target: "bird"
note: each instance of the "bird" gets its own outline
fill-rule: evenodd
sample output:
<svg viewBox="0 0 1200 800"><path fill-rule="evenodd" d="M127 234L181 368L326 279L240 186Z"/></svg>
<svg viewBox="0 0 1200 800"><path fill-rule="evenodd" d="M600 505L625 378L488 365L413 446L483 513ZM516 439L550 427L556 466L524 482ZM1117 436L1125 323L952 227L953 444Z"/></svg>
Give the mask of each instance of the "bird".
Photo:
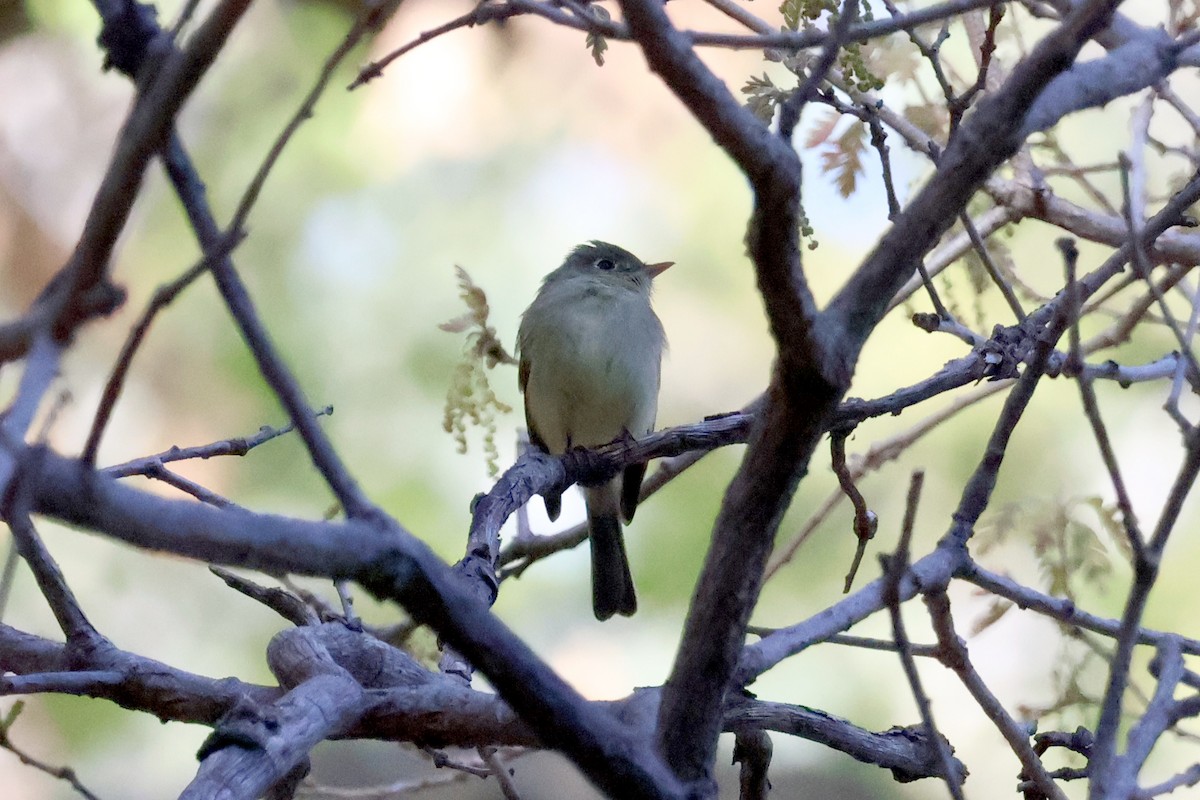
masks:
<svg viewBox="0 0 1200 800"><path fill-rule="evenodd" d="M557 456L573 448L598 447L622 437L641 437L654 429L666 337L662 325L651 306L652 281L674 262L646 264L624 248L597 240L573 248L561 266L548 274L520 322L517 345L519 382L531 442L544 452ZM632 521L646 464L635 464L605 484L584 488L590 540L594 615L602 622L616 614L630 616L636 612L637 600L620 522ZM561 494L543 495L548 518L555 520L561 511Z"/></svg>

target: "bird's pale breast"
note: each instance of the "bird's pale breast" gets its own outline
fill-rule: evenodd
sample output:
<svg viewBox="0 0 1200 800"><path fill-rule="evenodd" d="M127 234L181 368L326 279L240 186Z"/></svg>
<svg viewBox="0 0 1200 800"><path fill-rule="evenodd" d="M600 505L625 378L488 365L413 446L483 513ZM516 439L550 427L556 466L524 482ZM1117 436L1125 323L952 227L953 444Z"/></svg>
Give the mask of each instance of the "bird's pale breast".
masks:
<svg viewBox="0 0 1200 800"><path fill-rule="evenodd" d="M594 446L610 442L626 431L638 436L650 431L654 426L663 335L661 325L651 310L647 296L624 289L590 285L571 297L545 298L550 314L541 317L548 329L522 332L522 358L529 361L529 375L525 390L532 424L552 452L562 452L569 446ZM545 317L566 314L570 322ZM647 348L656 355L646 358Z"/></svg>

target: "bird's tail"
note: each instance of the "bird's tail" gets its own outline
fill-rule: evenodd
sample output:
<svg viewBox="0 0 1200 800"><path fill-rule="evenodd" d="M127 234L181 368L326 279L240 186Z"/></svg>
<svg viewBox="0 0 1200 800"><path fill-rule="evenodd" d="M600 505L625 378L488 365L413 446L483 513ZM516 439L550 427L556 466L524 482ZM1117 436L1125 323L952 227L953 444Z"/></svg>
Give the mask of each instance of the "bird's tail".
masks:
<svg viewBox="0 0 1200 800"><path fill-rule="evenodd" d="M605 620L616 614L630 616L636 612L637 600L619 519L614 487L605 486L587 490L589 526L591 545L593 599L594 614L598 620Z"/></svg>

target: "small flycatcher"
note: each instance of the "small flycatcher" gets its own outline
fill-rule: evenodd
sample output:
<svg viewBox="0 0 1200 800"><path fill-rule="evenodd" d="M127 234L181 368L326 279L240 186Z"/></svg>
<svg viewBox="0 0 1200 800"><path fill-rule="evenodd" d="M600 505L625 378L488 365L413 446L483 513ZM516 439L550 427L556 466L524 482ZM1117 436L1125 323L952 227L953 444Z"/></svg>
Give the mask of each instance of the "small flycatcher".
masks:
<svg viewBox="0 0 1200 800"><path fill-rule="evenodd" d="M662 358L666 343L663 327L650 306L652 280L673 263L645 264L629 252L609 243L594 241L573 249L562 266L548 274L531 306L524 312L518 333L519 385L524 395L527 426L533 443L549 454L561 454L574 447L597 447L626 435L643 436L654 429ZM614 614L633 615L637 602L619 519L632 520L646 464L629 466L608 484L585 489L592 558L593 607L596 618L604 621ZM561 495L543 497L550 520L556 519L561 509Z"/></svg>

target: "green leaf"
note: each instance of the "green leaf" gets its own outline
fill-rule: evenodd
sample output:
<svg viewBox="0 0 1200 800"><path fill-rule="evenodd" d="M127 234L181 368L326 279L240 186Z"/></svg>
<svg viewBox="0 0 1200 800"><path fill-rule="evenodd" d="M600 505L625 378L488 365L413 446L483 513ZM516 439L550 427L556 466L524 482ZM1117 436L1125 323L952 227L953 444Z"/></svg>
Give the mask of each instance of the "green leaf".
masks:
<svg viewBox="0 0 1200 800"><path fill-rule="evenodd" d="M771 78L764 73L761 78L751 76L741 90L745 94L750 95L778 91Z"/></svg>
<svg viewBox="0 0 1200 800"><path fill-rule="evenodd" d="M609 48L606 39L601 35L593 32L587 34L586 41L586 45L591 51L594 60L598 66L604 66L604 52Z"/></svg>
<svg viewBox="0 0 1200 800"><path fill-rule="evenodd" d="M804 13L805 3L801 0L784 0L779 9L783 17L786 28L791 31L797 31Z"/></svg>
<svg viewBox="0 0 1200 800"><path fill-rule="evenodd" d="M764 73L761 78L751 76L741 90L743 94L747 95L746 106L757 117L766 124L770 124L774 114L775 107L783 96L783 92L776 87L770 78Z"/></svg>
<svg viewBox="0 0 1200 800"><path fill-rule="evenodd" d="M585 44L591 51L594 60L598 66L604 66L604 54L608 48L607 40L602 34L592 31L587 34ZM588 6L588 10L596 20L607 22L611 20L611 16L607 10L600 6L593 4Z"/></svg>

